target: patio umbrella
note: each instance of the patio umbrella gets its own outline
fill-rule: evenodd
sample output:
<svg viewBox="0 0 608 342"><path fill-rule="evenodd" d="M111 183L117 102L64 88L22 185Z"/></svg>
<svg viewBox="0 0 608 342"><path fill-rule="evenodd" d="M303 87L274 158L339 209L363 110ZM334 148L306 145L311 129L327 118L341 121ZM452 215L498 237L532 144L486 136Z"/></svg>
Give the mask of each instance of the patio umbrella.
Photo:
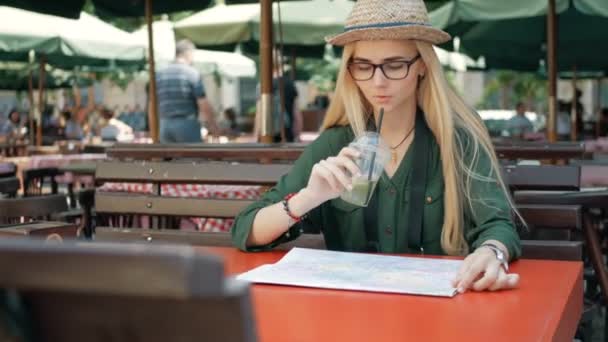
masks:
<svg viewBox="0 0 608 342"><path fill-rule="evenodd" d="M28 62L30 51L34 51L37 56L44 58L46 62L63 69L69 69L79 66L143 66L145 62L145 46L136 43L128 33L85 13L81 14L80 19L70 19L27 11L10 7L0 6L0 15L3 19L0 23L0 60Z"/></svg>
<svg viewBox="0 0 608 342"><path fill-rule="evenodd" d="M605 29L608 24L608 2L603 0L453 0L431 13L430 17L433 24L460 38L460 50L473 58L483 56L487 67L527 71L538 71L546 66L549 77L549 141L555 141L556 76L558 71L597 71L608 70L608 61L604 57L608 51L608 33ZM447 44L446 48L453 48Z"/></svg>
<svg viewBox="0 0 608 342"><path fill-rule="evenodd" d="M237 5L219 5L202 11L175 23L176 38L188 38L201 48L218 49L233 49L236 44L241 44L245 51L257 54L260 42L261 10L259 4L241 4ZM282 39L284 50L295 54L300 57L322 57L325 49L325 42L324 37L342 31L347 17L353 7L353 2L342 0L313 0L309 1L280 1ZM276 27L278 21L279 3L275 2L273 6L273 21ZM275 37L279 35L276 31Z"/></svg>

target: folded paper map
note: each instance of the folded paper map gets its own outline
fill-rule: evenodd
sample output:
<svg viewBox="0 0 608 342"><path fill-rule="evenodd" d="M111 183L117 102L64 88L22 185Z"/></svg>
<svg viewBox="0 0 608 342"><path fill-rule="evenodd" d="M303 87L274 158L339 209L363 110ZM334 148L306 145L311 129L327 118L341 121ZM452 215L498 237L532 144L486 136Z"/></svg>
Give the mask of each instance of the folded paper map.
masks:
<svg viewBox="0 0 608 342"><path fill-rule="evenodd" d="M461 260L449 260L425 258L342 252L298 248L294 248L275 264L263 265L236 277L239 279L255 283L276 284L320 288L422 295L452 297L456 294L456 289L451 285L451 281L455 276L462 262Z"/></svg>

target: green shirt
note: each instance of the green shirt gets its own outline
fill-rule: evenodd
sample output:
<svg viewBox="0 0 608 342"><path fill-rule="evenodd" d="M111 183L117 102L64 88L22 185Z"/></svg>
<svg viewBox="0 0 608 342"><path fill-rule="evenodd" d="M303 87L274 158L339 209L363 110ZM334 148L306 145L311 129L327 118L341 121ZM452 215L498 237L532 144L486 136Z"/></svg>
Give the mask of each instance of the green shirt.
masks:
<svg viewBox="0 0 608 342"><path fill-rule="evenodd" d="M232 239L236 246L245 251L259 251L268 250L280 244L297 238L300 234L310 232L323 232L328 250L363 251L366 247L366 238L364 220L364 209L337 198L326 202L311 211L307 220L296 224L276 240L264 246L247 247L246 242L256 215L260 209L281 201L285 195L299 191L307 185L313 165L321 160L338 154L340 150L354 140L354 135L349 125L326 130L312 143L306 148L289 173L281 178L277 185L264 194L260 200L244 209L237 217L232 228ZM465 209L465 237L472 251L486 240L496 240L501 242L507 247L512 258L517 258L521 252L520 240L512 222L510 207L504 193L495 181L473 180L471 186L472 210ZM410 182L413 154L413 144L408 150L392 178L383 173L376 187L378 203L377 223L379 250L385 253L418 253L409 249L407 243L407 221L409 208ZM441 247L441 237L444 208L443 198L444 186L439 147L430 132L416 128L416 134L425 134L429 140L427 179L422 232L423 247L426 254L445 254ZM475 171L482 175L488 175L491 168L490 160L487 155L480 155Z"/></svg>

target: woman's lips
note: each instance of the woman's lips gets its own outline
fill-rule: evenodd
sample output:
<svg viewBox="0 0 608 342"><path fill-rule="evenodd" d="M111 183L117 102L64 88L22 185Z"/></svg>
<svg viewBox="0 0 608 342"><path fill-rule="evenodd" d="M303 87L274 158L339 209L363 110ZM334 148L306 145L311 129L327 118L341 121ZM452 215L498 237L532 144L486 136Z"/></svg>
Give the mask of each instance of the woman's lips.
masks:
<svg viewBox="0 0 608 342"><path fill-rule="evenodd" d="M391 96L374 96L374 98L375 98L377 102L382 103L388 102L391 98Z"/></svg>

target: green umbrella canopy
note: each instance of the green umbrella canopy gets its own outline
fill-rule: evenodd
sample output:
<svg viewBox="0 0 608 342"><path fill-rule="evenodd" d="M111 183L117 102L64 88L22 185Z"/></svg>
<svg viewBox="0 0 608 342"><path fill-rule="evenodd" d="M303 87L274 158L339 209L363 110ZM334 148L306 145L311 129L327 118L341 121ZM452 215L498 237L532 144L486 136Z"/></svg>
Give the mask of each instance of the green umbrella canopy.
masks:
<svg viewBox="0 0 608 342"><path fill-rule="evenodd" d="M137 65L142 66L145 62L145 47L135 42L129 34L86 13L82 13L79 19L70 19L31 12L9 7L0 6L0 17L4 19L0 23L0 60L28 62L30 51L34 51L37 57L43 56L47 62L57 67L68 69L78 66L130 66Z"/></svg>
<svg viewBox="0 0 608 342"><path fill-rule="evenodd" d="M243 4L241 5L219 5L197 13L176 23L175 27L176 39L188 38L201 48L230 48L241 42L246 52L257 53L260 36L260 4ZM298 57L316 57L324 55L325 36L335 34L343 31L344 23L353 6L353 2L347 1L311 0L313 1L285 1L280 3L283 42L287 53L294 51ZM279 42L278 15L278 3L273 3L273 18L275 25L275 42Z"/></svg>
<svg viewBox="0 0 608 342"><path fill-rule="evenodd" d="M0 0L0 4L23 9L31 11L70 18L78 18L85 4L86 0ZM107 0L92 0L96 10L103 14L124 17L145 16L145 0L131 0L127 1ZM156 14L182 11L189 10L198 10L203 9L209 6L211 0L152 0L152 11Z"/></svg>
<svg viewBox="0 0 608 342"><path fill-rule="evenodd" d="M547 37L546 24L548 9L547 0L454 0L429 14L433 25L443 29L451 34L460 38L460 51L474 58L484 57L487 68L508 69L526 71L537 71L543 67L542 61L546 59L546 43ZM592 71L608 70L608 61L605 57L608 52L608 30L608 0L556 0L556 9L558 24L558 47L557 51L558 71L572 71L576 65L577 70ZM447 43L446 48L453 48Z"/></svg>

